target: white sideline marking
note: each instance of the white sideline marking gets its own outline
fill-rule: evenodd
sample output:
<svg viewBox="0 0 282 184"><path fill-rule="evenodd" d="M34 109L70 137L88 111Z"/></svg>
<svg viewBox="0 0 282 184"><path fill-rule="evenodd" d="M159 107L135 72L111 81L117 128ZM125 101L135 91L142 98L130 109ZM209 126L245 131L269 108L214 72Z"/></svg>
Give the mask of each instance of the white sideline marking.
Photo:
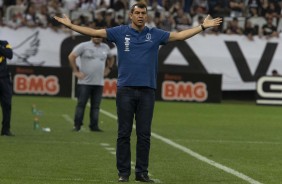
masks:
<svg viewBox="0 0 282 184"><path fill-rule="evenodd" d="M152 132L151 134L152 136L153 137L167 144L184 152L192 156L193 157L215 167L240 178L252 184L262 184L262 183L253 179L248 176L233 169L216 162L205 157L193 151L192 150L181 145L176 143L169 139L161 136L157 134ZM104 110L100 109L100 112L116 120L117 120L117 116L114 115Z"/></svg>
<svg viewBox="0 0 282 184"><path fill-rule="evenodd" d="M106 147L106 146L110 146L110 144L106 143L102 143L99 145Z"/></svg>
<svg viewBox="0 0 282 184"><path fill-rule="evenodd" d="M95 180L79 178L57 178L51 177L53 178L41 177L23 177L19 179L24 180L34 180L51 181L57 181L74 182L86 182L99 183L103 182L104 183L114 183L117 181L105 180L107 181L103 180L104 181L99 180ZM5 178L0 178L3 179Z"/></svg>
<svg viewBox="0 0 282 184"><path fill-rule="evenodd" d="M195 142L210 143L214 143L219 144L217 143L223 144L227 143L228 144L262 144L277 145L281 145L282 143L280 142L263 141L241 141L237 140L239 141L233 140L197 140L193 139L187 140L179 139L175 139L176 141L180 140L179 141L191 142Z"/></svg>
<svg viewBox="0 0 282 184"><path fill-rule="evenodd" d="M110 151L111 154L116 155L116 153L115 148L111 147L110 144L106 143L100 143L100 145L104 147L106 150ZM134 170L135 170L135 164L132 160L131 162L131 169ZM155 183L163 183L158 179L153 179ZM149 173L148 174L149 176L153 176Z"/></svg>
<svg viewBox="0 0 282 184"><path fill-rule="evenodd" d="M63 114L62 116L64 119L70 123L73 123L73 120L71 118L68 114Z"/></svg>
<svg viewBox="0 0 282 184"><path fill-rule="evenodd" d="M107 116L112 118L113 119L117 120L117 116L116 116L113 114L102 109L100 109L100 112Z"/></svg>
<svg viewBox="0 0 282 184"><path fill-rule="evenodd" d="M62 116L65 120L73 125L73 119L67 114L62 114ZM81 130L87 132L87 130L83 127L81 127Z"/></svg>
<svg viewBox="0 0 282 184"><path fill-rule="evenodd" d="M108 148L105 148L106 150L111 151L115 151L115 148L110 148L112 147Z"/></svg>
<svg viewBox="0 0 282 184"><path fill-rule="evenodd" d="M110 151L108 152L114 155L116 155L116 151L114 147L110 147L110 144L106 143L100 143L100 145L106 149L108 151Z"/></svg>

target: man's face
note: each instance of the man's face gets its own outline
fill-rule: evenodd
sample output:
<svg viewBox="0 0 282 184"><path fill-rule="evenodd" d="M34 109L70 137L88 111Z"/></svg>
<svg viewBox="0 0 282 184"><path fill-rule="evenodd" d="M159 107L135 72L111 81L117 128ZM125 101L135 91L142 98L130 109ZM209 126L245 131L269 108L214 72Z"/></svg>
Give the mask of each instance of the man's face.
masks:
<svg viewBox="0 0 282 184"><path fill-rule="evenodd" d="M96 44L100 44L102 42L102 38L96 37L92 37L92 42Z"/></svg>
<svg viewBox="0 0 282 184"><path fill-rule="evenodd" d="M132 21L132 23L139 27L142 26L144 26L147 20L147 13L145 8L140 8L136 6L134 9L134 10L130 15L130 17Z"/></svg>

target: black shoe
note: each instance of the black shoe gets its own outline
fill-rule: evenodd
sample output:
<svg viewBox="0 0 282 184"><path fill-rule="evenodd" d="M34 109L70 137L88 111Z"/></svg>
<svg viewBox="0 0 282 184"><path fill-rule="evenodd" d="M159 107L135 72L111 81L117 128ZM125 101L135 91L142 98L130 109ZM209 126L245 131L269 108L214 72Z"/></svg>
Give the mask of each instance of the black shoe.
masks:
<svg viewBox="0 0 282 184"><path fill-rule="evenodd" d="M102 132L104 131L99 128L97 128L93 129L95 128L90 128L90 131L97 132Z"/></svg>
<svg viewBox="0 0 282 184"><path fill-rule="evenodd" d="M16 136L14 134L9 131L7 132L1 132L1 136Z"/></svg>
<svg viewBox="0 0 282 184"><path fill-rule="evenodd" d="M120 176L118 180L118 182L129 182L129 177L127 176Z"/></svg>
<svg viewBox="0 0 282 184"><path fill-rule="evenodd" d="M148 175L146 174L136 174L136 176L135 180L138 181L143 182L147 182L154 183L154 181L150 179Z"/></svg>
<svg viewBox="0 0 282 184"><path fill-rule="evenodd" d="M80 127L76 126L74 127L73 127L72 131L75 132L79 132L80 131Z"/></svg>

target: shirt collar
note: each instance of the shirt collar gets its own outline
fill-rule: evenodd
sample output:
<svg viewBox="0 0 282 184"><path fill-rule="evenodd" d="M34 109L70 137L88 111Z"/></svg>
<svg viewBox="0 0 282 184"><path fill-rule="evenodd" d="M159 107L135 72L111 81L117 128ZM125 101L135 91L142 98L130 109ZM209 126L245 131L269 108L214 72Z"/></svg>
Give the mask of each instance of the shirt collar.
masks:
<svg viewBox="0 0 282 184"><path fill-rule="evenodd" d="M131 31L138 33L143 33L148 31L146 30L150 29L146 26L144 28L141 32L138 32L136 29L132 28L131 24L129 24L129 27Z"/></svg>

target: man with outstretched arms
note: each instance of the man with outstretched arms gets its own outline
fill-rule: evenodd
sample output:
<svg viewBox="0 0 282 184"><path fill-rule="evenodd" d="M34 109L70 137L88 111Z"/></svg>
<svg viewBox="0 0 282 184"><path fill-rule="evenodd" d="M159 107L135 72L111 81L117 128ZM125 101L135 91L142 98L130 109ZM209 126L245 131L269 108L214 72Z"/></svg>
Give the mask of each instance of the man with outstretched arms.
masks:
<svg viewBox="0 0 282 184"><path fill-rule="evenodd" d="M221 17L213 19L208 15L204 20L203 24L196 27L178 32L169 32L154 28L149 28L145 26L147 18L147 9L146 4L138 3L131 6L129 17L131 20L131 25L123 25L111 28L97 30L72 24L68 17L64 16L63 18L57 17L53 17L58 21L73 30L86 35L106 38L116 44L118 51L118 76L116 101L118 120L118 131L117 144L116 161L119 178L118 182L128 182L131 171L130 137L134 119L136 123L137 144L136 151L135 180L143 182L154 182L148 175L149 152L150 148L151 125L154 107L158 60L158 54L159 46L174 41L181 40L185 40L211 27L219 26L222 21Z"/></svg>

